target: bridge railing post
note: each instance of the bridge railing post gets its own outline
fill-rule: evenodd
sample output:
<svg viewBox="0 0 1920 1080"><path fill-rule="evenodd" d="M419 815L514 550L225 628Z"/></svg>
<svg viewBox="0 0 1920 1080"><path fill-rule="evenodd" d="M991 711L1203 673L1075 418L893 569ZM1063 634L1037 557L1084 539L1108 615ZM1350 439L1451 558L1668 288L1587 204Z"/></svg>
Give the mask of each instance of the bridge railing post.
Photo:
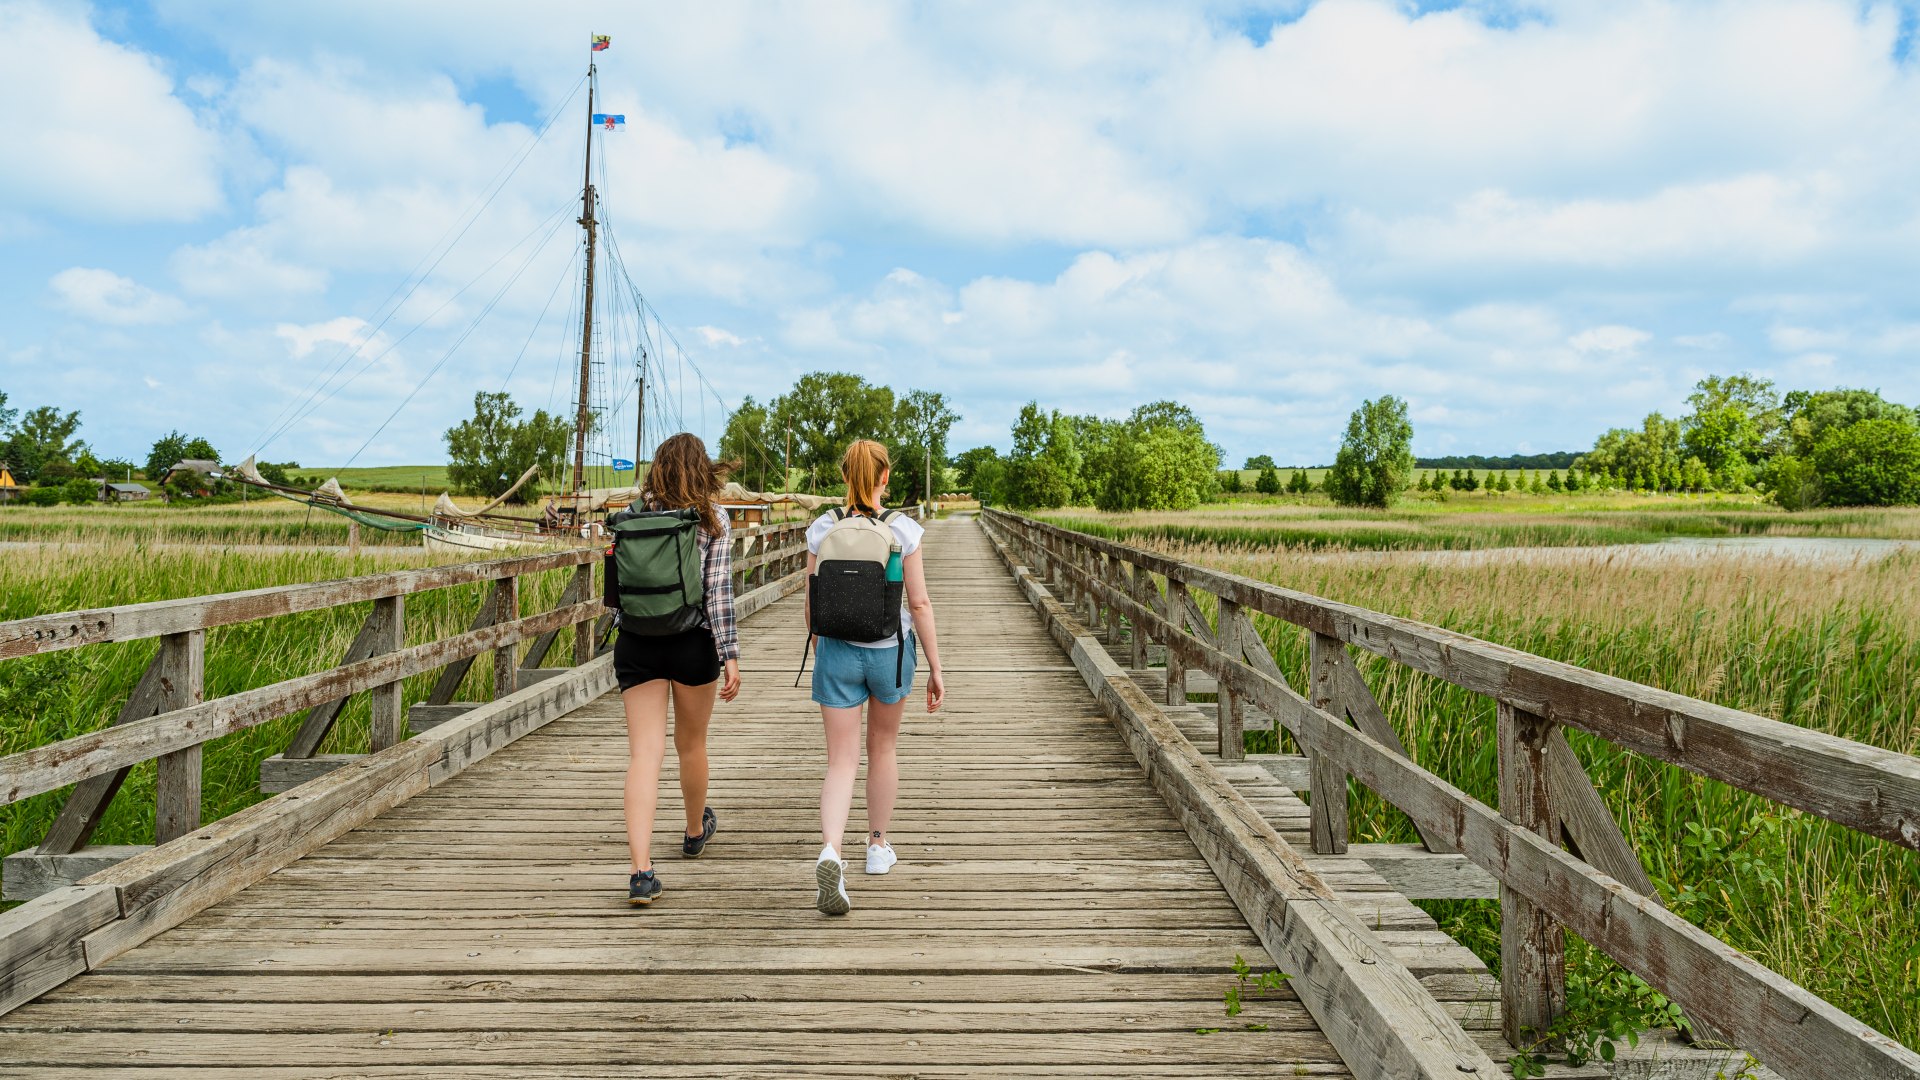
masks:
<svg viewBox="0 0 1920 1080"><path fill-rule="evenodd" d="M371 721L370 726L370 750L377 752L397 744L406 736L405 715L403 704L404 678L373 688L370 692ZM405 595L398 595L374 600L373 624L375 628L371 656L400 651L405 645Z"/></svg>
<svg viewBox="0 0 1920 1080"><path fill-rule="evenodd" d="M1517 1048L1537 1043L1566 1010L1565 967L1565 935L1560 923L1504 881L1500 885L1501 925L1501 982L1503 1035ZM1503 700L1497 706L1497 739L1499 811L1509 822L1557 842L1555 816L1550 798L1548 748L1555 726L1551 721Z"/></svg>
<svg viewBox="0 0 1920 1080"><path fill-rule="evenodd" d="M1185 706L1189 703L1184 659L1173 643L1168 643L1166 667L1166 704L1175 707ZM1174 633L1178 634L1185 618L1185 609L1191 602L1185 583L1169 575L1163 601L1163 614L1172 627Z"/></svg>
<svg viewBox="0 0 1920 1080"><path fill-rule="evenodd" d="M1310 835L1313 850L1319 854L1342 854L1348 850L1350 839L1348 811L1348 774L1332 757L1310 744L1305 749L1309 773ZM1312 633L1309 649L1309 675L1310 701L1313 706L1343 721L1347 715L1338 680L1338 660L1344 657L1344 646L1339 640L1320 633Z"/></svg>
<svg viewBox="0 0 1920 1080"><path fill-rule="evenodd" d="M156 757L156 844L164 844L200 828L204 741ZM196 706L204 700L205 631L197 629L163 636L160 657L160 713Z"/></svg>
<svg viewBox="0 0 1920 1080"><path fill-rule="evenodd" d="M509 642L494 650L494 699L498 700L514 693L518 688L516 659L518 650L517 643ZM518 575L510 575L496 580L492 596L494 607L493 620L496 624L510 622L519 619Z"/></svg>
<svg viewBox="0 0 1920 1080"><path fill-rule="evenodd" d="M1245 758L1245 704L1240 695L1231 690L1221 679L1217 689L1217 728L1219 756L1224 760L1239 760ZM1241 641L1243 621L1240 604L1221 596L1217 600L1215 644L1234 663L1243 663Z"/></svg>
<svg viewBox="0 0 1920 1080"><path fill-rule="evenodd" d="M593 659L595 652L595 619L588 619L574 624L573 631L574 662L577 666ZM574 568L573 576L576 594L582 600L593 597L594 564L586 563Z"/></svg>

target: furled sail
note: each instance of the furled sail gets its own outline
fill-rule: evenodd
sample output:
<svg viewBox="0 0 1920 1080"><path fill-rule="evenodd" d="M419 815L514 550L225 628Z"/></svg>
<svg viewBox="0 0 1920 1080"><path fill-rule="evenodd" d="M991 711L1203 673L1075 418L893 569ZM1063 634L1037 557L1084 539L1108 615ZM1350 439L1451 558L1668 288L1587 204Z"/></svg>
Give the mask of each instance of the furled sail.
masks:
<svg viewBox="0 0 1920 1080"><path fill-rule="evenodd" d="M527 469L506 491L476 510L466 510L456 505L446 493L441 494L434 507L434 514L458 518L471 518L487 514L503 504L539 473L539 465L535 464Z"/></svg>

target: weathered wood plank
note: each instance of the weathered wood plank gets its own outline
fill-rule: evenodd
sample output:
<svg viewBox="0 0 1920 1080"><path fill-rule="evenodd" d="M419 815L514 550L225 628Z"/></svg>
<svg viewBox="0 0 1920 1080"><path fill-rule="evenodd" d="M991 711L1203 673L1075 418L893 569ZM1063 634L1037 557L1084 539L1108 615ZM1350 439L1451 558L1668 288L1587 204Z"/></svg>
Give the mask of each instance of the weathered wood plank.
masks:
<svg viewBox="0 0 1920 1080"><path fill-rule="evenodd" d="M1548 731L1544 754L1556 828L1574 853L1583 860L1659 903L1659 892L1626 839L1563 734L1557 726Z"/></svg>
<svg viewBox="0 0 1920 1080"><path fill-rule="evenodd" d="M510 696L518 689L516 656L517 646L513 640L499 644L493 651L494 698L498 700ZM518 579L504 578L497 581L491 596L495 605L494 622L500 624L515 621L520 618Z"/></svg>
<svg viewBox="0 0 1920 1080"><path fill-rule="evenodd" d="M156 762L156 844L165 844L197 829L200 824L203 771L202 742L195 742L158 754ZM204 702L205 652L205 630L195 630L163 636L159 658L161 663L160 688L163 714L194 708ZM124 733L129 727L123 726L107 730Z"/></svg>
<svg viewBox="0 0 1920 1080"><path fill-rule="evenodd" d="M402 704L403 682L395 681L387 684L373 687L370 692L370 750L377 752L394 745L406 737ZM372 619L376 628L373 643L374 655L396 652L405 646L405 596L375 600ZM547 631L548 636L558 631Z"/></svg>
<svg viewBox="0 0 1920 1080"><path fill-rule="evenodd" d="M287 758L308 758L316 754L331 730L340 712L351 698L345 696L313 706L308 711L283 753ZM382 616L377 606L363 622L342 658L342 664L358 663L382 651L376 647L382 633Z"/></svg>
<svg viewBox="0 0 1920 1080"><path fill-rule="evenodd" d="M1305 755L1308 761L1311 811L1310 837L1313 850L1320 854L1340 854L1348 850L1350 836L1347 774L1328 756L1319 752L1309 744ZM1309 683L1312 705L1337 718L1346 716L1343 689L1338 678L1337 660L1344 647L1335 639L1316 633L1311 636L1309 648Z"/></svg>
<svg viewBox="0 0 1920 1080"><path fill-rule="evenodd" d="M589 593L583 590L583 579L581 571L585 571L585 585L590 589L592 564L588 563L576 568L575 573L569 575L568 582L554 606L564 608L589 598ZM532 640L520 662L523 668L537 668L541 666L563 627L543 633Z"/></svg>
<svg viewBox="0 0 1920 1080"><path fill-rule="evenodd" d="M117 890L107 885L72 885L48 893L0 914L0 1014L16 1008L87 969L81 938L120 916L120 899Z"/></svg>
<svg viewBox="0 0 1920 1080"><path fill-rule="evenodd" d="M46 854L32 848L11 854L0 860L0 896L9 901L26 901L74 884L87 877L138 854L151 850L151 845L91 845L74 853Z"/></svg>
<svg viewBox="0 0 1920 1080"><path fill-rule="evenodd" d="M437 677L425 703L431 705L444 705L451 701L464 681L478 654L457 659L446 665ZM493 592L499 586L496 582L489 586L487 593L482 596L473 619L468 628L469 634L493 625L498 608Z"/></svg>
<svg viewBox="0 0 1920 1080"><path fill-rule="evenodd" d="M1501 884L1501 963L1503 1032L1512 1046L1527 1047L1539 1043L1566 1008L1564 932L1551 916L1510 885ZM1500 814L1515 825L1551 840L1556 822L1550 796L1546 746L1551 724L1542 718L1503 702L1498 705L1497 732Z"/></svg>

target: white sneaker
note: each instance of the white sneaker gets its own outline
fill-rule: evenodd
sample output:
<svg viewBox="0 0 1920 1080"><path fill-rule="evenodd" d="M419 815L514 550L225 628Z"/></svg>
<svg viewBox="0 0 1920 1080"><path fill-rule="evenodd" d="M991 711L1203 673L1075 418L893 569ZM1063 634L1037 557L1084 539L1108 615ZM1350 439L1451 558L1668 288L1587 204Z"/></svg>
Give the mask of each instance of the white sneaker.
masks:
<svg viewBox="0 0 1920 1080"><path fill-rule="evenodd" d="M889 844L883 841L879 844L870 845L867 849L865 872L869 875L885 875L898 861L897 856Z"/></svg>
<svg viewBox="0 0 1920 1080"><path fill-rule="evenodd" d="M822 851L816 865L816 878L818 889L816 904L818 910L825 914L834 915L846 914L851 909L851 902L845 888L845 864L831 846L825 846Z"/></svg>

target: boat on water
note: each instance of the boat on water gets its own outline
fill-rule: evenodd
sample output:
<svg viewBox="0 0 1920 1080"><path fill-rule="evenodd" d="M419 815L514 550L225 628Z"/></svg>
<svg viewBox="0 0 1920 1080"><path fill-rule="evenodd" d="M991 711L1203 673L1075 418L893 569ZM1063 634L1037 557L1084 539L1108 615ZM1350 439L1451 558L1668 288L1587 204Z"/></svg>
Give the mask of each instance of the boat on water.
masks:
<svg viewBox="0 0 1920 1080"><path fill-rule="evenodd" d="M564 467L565 487L538 497L534 517L508 510L519 494L542 477L542 464L532 465L503 492L478 508L463 508L444 491L430 510L420 514L353 503L335 477L312 489L274 483L261 474L254 455L218 475L382 530L418 532L427 550L483 557L532 550L588 545L603 542L605 517L639 500L644 478L642 452L647 444L646 402L650 371L657 382L666 378L667 366L659 361L660 337L672 337L630 278L612 236L603 192L595 182L595 140L624 127L624 115L596 112L598 92L597 65L590 56L585 78L587 122L577 223L581 229L578 364L572 380L575 393L570 462ZM602 453L597 469L634 472L632 485L616 488L590 488L590 439L607 437L602 398L608 395L607 352L613 339L633 350L634 453L630 462ZM732 483L720 498L736 525L759 524L772 507L787 504L809 509L827 501L798 493L754 493ZM534 138L543 138L566 105L565 101ZM719 396L694 364L693 373L716 400ZM607 48L607 38L594 37L594 54ZM548 461L549 471L561 473L561 461Z"/></svg>

